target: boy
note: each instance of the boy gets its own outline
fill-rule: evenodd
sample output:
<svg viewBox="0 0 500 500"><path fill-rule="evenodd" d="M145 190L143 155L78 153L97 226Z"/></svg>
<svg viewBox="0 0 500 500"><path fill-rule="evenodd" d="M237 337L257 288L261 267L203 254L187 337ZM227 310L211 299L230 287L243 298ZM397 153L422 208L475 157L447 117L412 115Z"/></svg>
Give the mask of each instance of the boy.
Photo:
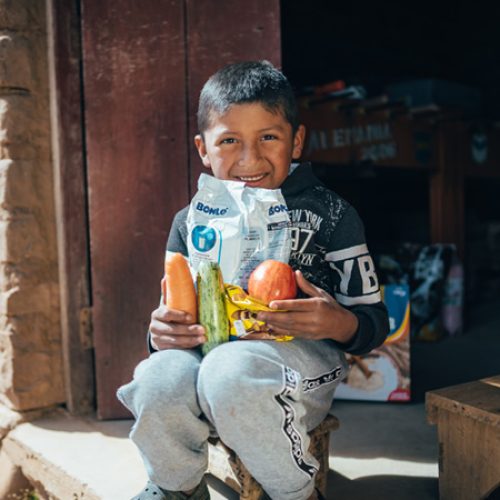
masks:
<svg viewBox="0 0 500 500"><path fill-rule="evenodd" d="M290 164L301 156L306 129L299 124L293 90L283 75L267 61L237 63L223 68L209 79L201 92L198 113L199 134L194 140L203 163L217 178L243 181L247 186L273 189L281 188L287 204L292 225L292 252L290 263L295 270L302 298L272 302L271 306L288 312L262 312L258 315L277 333L294 335L292 342L258 341L240 341L223 344L202 358L198 348L205 340L203 328L182 312L168 309L163 304L152 313L149 336L151 356L137 367L133 381L119 389L118 396L137 419L130 436L141 451L150 480L145 489L134 499L209 499L203 476L207 466L207 439L213 433L238 454L251 473L273 500L312 500L322 497L313 487L318 464L307 451L309 442L307 433L322 421L330 409L335 389L346 373L347 366L343 352L358 353L368 352L382 343L388 331L387 313L381 299L373 264L365 244L362 224L354 209L314 177L310 165ZM187 254L186 207L175 216L166 250Z"/></svg>

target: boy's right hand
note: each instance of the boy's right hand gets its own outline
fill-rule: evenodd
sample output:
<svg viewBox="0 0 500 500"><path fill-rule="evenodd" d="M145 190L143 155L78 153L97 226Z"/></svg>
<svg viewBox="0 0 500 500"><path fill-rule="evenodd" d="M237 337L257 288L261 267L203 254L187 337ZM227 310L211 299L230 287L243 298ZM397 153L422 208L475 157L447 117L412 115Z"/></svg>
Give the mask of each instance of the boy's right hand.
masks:
<svg viewBox="0 0 500 500"><path fill-rule="evenodd" d="M163 303L157 309L152 312L150 325L149 329L151 334L150 339L152 347L158 350L173 349L190 349L204 343L206 340L204 328L201 325L192 323L193 319L187 314L181 311L167 308Z"/></svg>

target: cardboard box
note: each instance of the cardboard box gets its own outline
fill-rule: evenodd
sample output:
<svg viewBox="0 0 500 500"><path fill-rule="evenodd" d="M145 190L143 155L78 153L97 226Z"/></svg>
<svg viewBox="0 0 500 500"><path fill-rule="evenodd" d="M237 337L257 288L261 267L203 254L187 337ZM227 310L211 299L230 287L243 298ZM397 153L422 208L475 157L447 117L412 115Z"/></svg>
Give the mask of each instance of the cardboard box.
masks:
<svg viewBox="0 0 500 500"><path fill-rule="evenodd" d="M390 325L390 331L383 345L379 348L365 355L359 356L347 355L350 366L349 374L337 389L335 397L339 399L382 401L407 402L411 400L410 383L410 293L408 285L387 285L382 287L383 299L388 309Z"/></svg>

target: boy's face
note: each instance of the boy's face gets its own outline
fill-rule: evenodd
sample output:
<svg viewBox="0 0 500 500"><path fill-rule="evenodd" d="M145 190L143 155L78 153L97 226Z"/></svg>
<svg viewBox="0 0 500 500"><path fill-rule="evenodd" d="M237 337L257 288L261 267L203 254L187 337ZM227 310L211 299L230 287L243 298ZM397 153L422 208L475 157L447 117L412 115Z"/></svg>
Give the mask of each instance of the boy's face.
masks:
<svg viewBox="0 0 500 500"><path fill-rule="evenodd" d="M212 116L210 125L204 133L204 141L200 135L195 136L195 144L205 167L212 169L214 176L220 179L242 181L248 186L271 189L279 188L287 176L291 161L300 157L304 142L305 130L302 124L294 135L291 125L281 113L272 113L259 103L232 105L225 114Z"/></svg>

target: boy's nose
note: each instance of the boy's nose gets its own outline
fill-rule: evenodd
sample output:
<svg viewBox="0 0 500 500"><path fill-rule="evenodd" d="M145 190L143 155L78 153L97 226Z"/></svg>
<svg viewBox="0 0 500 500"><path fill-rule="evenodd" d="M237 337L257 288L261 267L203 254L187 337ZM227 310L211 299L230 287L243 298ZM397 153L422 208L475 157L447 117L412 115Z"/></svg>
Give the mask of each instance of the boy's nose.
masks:
<svg viewBox="0 0 500 500"><path fill-rule="evenodd" d="M259 163L261 156L260 150L258 145L250 145L243 148L241 156L239 162L241 166L251 167Z"/></svg>

